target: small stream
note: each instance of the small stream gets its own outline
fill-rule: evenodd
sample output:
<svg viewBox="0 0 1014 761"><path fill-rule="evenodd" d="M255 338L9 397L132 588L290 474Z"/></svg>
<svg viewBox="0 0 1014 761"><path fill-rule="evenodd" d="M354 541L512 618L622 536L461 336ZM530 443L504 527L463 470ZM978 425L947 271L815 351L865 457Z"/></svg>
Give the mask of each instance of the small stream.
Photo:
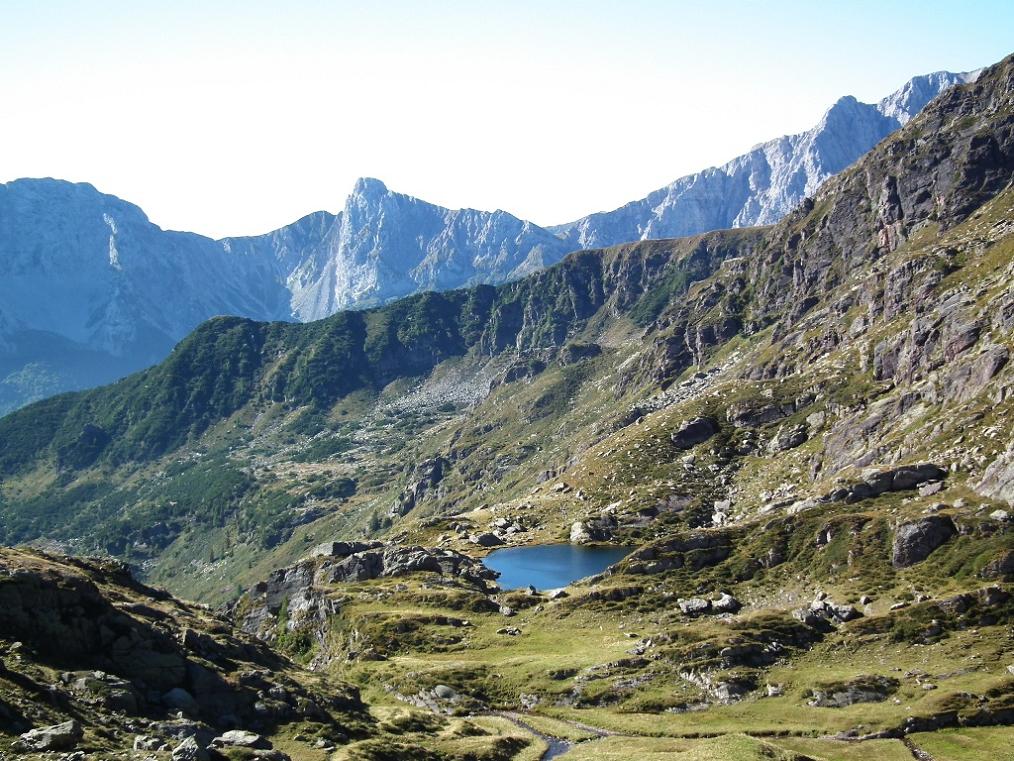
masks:
<svg viewBox="0 0 1014 761"><path fill-rule="evenodd" d="M542 740L547 744L547 749L543 754L540 761L549 761L563 755L569 751L573 746L572 742L547 735L535 729L518 716L518 715L506 712L497 712L497 715L510 721L525 731L528 732Z"/></svg>

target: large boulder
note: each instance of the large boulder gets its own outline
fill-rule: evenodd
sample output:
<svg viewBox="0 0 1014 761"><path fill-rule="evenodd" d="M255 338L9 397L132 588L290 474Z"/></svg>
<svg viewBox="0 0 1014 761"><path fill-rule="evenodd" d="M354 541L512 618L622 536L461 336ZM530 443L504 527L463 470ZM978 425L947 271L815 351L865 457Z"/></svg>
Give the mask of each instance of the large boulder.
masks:
<svg viewBox="0 0 1014 761"><path fill-rule="evenodd" d="M194 736L191 736L186 738L172 750L172 757L173 761L209 761L209 754L204 748L200 746Z"/></svg>
<svg viewBox="0 0 1014 761"><path fill-rule="evenodd" d="M493 532L483 532L474 534L469 537L469 541L481 547L490 548L504 544L503 539Z"/></svg>
<svg viewBox="0 0 1014 761"><path fill-rule="evenodd" d="M671 436L672 443L677 449L687 450L711 438L719 429L717 422L711 417L699 417L684 422Z"/></svg>
<svg viewBox="0 0 1014 761"><path fill-rule="evenodd" d="M20 736L19 745L27 751L61 751L73 749L83 737L83 729L77 720L72 719L56 725L32 729Z"/></svg>
<svg viewBox="0 0 1014 761"><path fill-rule="evenodd" d="M895 568L904 568L925 560L930 554L956 534L957 530L952 520L946 516L934 515L901 525L896 529L892 549L892 563Z"/></svg>
<svg viewBox="0 0 1014 761"><path fill-rule="evenodd" d="M610 541L619 525L616 517L610 514L605 514L598 517L585 519L584 521L577 521L572 524L569 536L571 544L584 544L594 542L603 542Z"/></svg>
<svg viewBox="0 0 1014 761"><path fill-rule="evenodd" d="M712 607L712 602L707 598L678 598L677 604L683 614L690 616L698 616L710 612Z"/></svg>
<svg viewBox="0 0 1014 761"><path fill-rule="evenodd" d="M237 729L228 731L213 739L212 745L219 748L236 747L254 749L270 749L273 745L260 735L249 731Z"/></svg>

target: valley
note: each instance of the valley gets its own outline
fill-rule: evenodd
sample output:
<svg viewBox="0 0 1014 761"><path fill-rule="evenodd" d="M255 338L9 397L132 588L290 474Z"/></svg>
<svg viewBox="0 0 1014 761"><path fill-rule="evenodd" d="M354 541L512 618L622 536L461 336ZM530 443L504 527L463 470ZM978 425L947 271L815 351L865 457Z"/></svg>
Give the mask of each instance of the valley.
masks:
<svg viewBox="0 0 1014 761"><path fill-rule="evenodd" d="M584 250L506 283L424 293L303 324L215 316L181 341L163 362L109 386L50 397L0 418L0 544L17 546L0 551L0 733L4 747L37 759L50 750L183 761L216 755L236 759L516 761L651 758L710 760L1003 759L1014 735L1014 446L1014 184L1014 56L942 95L774 224ZM629 549L599 572L558 588L506 588L481 561L495 550L559 544ZM45 746L28 728L77 721L66 747Z"/></svg>

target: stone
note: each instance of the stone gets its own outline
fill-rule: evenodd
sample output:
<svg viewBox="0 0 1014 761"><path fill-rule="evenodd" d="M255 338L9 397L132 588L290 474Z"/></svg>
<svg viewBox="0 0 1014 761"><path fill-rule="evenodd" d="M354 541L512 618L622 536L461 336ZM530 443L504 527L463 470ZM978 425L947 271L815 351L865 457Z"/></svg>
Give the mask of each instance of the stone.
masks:
<svg viewBox="0 0 1014 761"><path fill-rule="evenodd" d="M944 487L943 481L934 481L921 485L918 489L919 495L925 497L936 494L942 491Z"/></svg>
<svg viewBox="0 0 1014 761"><path fill-rule="evenodd" d="M499 635L514 636L520 636L522 632L518 627L503 627L499 629L495 632Z"/></svg>
<svg viewBox="0 0 1014 761"><path fill-rule="evenodd" d="M1000 522L1007 522L1011 520L1011 517L1009 512L1005 510L995 510L989 514L990 519Z"/></svg>
<svg viewBox="0 0 1014 761"><path fill-rule="evenodd" d="M574 522L571 527L569 536L571 544L584 544L594 542L605 542L613 539L613 533L619 525L617 518L609 512L596 517Z"/></svg>
<svg viewBox="0 0 1014 761"><path fill-rule="evenodd" d="M78 720L73 719L54 725L33 729L20 736L19 745L29 751L57 751L72 750L83 737L83 730Z"/></svg>
<svg viewBox="0 0 1014 761"><path fill-rule="evenodd" d="M722 592L717 600L711 600L711 610L718 613L736 613L742 607L739 601L731 595Z"/></svg>
<svg viewBox="0 0 1014 761"><path fill-rule="evenodd" d="M676 449L686 450L706 441L719 431L717 422L711 417L699 417L683 422L676 431L671 434L671 440Z"/></svg>
<svg viewBox="0 0 1014 761"><path fill-rule="evenodd" d="M1014 550L1004 550L987 562L980 572L980 576L985 579L996 580L1014 580Z"/></svg>
<svg viewBox="0 0 1014 761"><path fill-rule="evenodd" d="M703 598L679 598L676 603L684 615L694 616L703 615L711 610L712 604L710 600Z"/></svg>
<svg viewBox="0 0 1014 761"><path fill-rule="evenodd" d="M924 560L936 549L958 533L950 517L934 515L913 522L902 524L896 529L892 548L892 563L895 568L908 567Z"/></svg>
<svg viewBox="0 0 1014 761"><path fill-rule="evenodd" d="M209 761L209 755L206 750L199 745L195 737L191 736L184 739L172 752L172 757L173 761Z"/></svg>
<svg viewBox="0 0 1014 761"><path fill-rule="evenodd" d="M782 684L766 684L766 695L769 697L777 697L782 695L784 691Z"/></svg>
<svg viewBox="0 0 1014 761"><path fill-rule="evenodd" d="M244 730L237 729L235 730L230 730L217 737L212 740L213 747L237 747L253 749L269 749L272 747L270 742L258 734Z"/></svg>
<svg viewBox="0 0 1014 761"><path fill-rule="evenodd" d="M438 684L433 689L434 696L442 700L454 700L457 696L456 690L446 685Z"/></svg>
<svg viewBox="0 0 1014 761"><path fill-rule="evenodd" d="M806 442L808 438L808 432L805 425L797 425L795 426L784 426L778 430L767 446L770 453L776 453L795 448Z"/></svg>
<svg viewBox="0 0 1014 761"><path fill-rule="evenodd" d="M805 625L812 627L818 627L822 626L827 627L826 620L809 608L798 608L791 611L791 616Z"/></svg>
<svg viewBox="0 0 1014 761"><path fill-rule="evenodd" d="M572 544L584 544L592 541L591 535L583 521L577 521L572 524L569 536L569 539Z"/></svg>
<svg viewBox="0 0 1014 761"><path fill-rule="evenodd" d="M479 546L488 548L498 546L504 543L502 539L494 533L490 532L482 532L484 533L474 534L469 537L470 542Z"/></svg>

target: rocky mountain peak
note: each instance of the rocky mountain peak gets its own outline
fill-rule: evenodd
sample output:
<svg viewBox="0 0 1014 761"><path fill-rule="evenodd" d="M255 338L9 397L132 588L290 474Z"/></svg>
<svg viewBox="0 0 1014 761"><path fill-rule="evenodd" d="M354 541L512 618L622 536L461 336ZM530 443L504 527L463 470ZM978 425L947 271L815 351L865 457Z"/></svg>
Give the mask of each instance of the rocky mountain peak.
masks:
<svg viewBox="0 0 1014 761"><path fill-rule="evenodd" d="M355 183L350 198L360 197L364 198L373 199L385 195L389 193L387 186L379 179L367 177L361 177Z"/></svg>

